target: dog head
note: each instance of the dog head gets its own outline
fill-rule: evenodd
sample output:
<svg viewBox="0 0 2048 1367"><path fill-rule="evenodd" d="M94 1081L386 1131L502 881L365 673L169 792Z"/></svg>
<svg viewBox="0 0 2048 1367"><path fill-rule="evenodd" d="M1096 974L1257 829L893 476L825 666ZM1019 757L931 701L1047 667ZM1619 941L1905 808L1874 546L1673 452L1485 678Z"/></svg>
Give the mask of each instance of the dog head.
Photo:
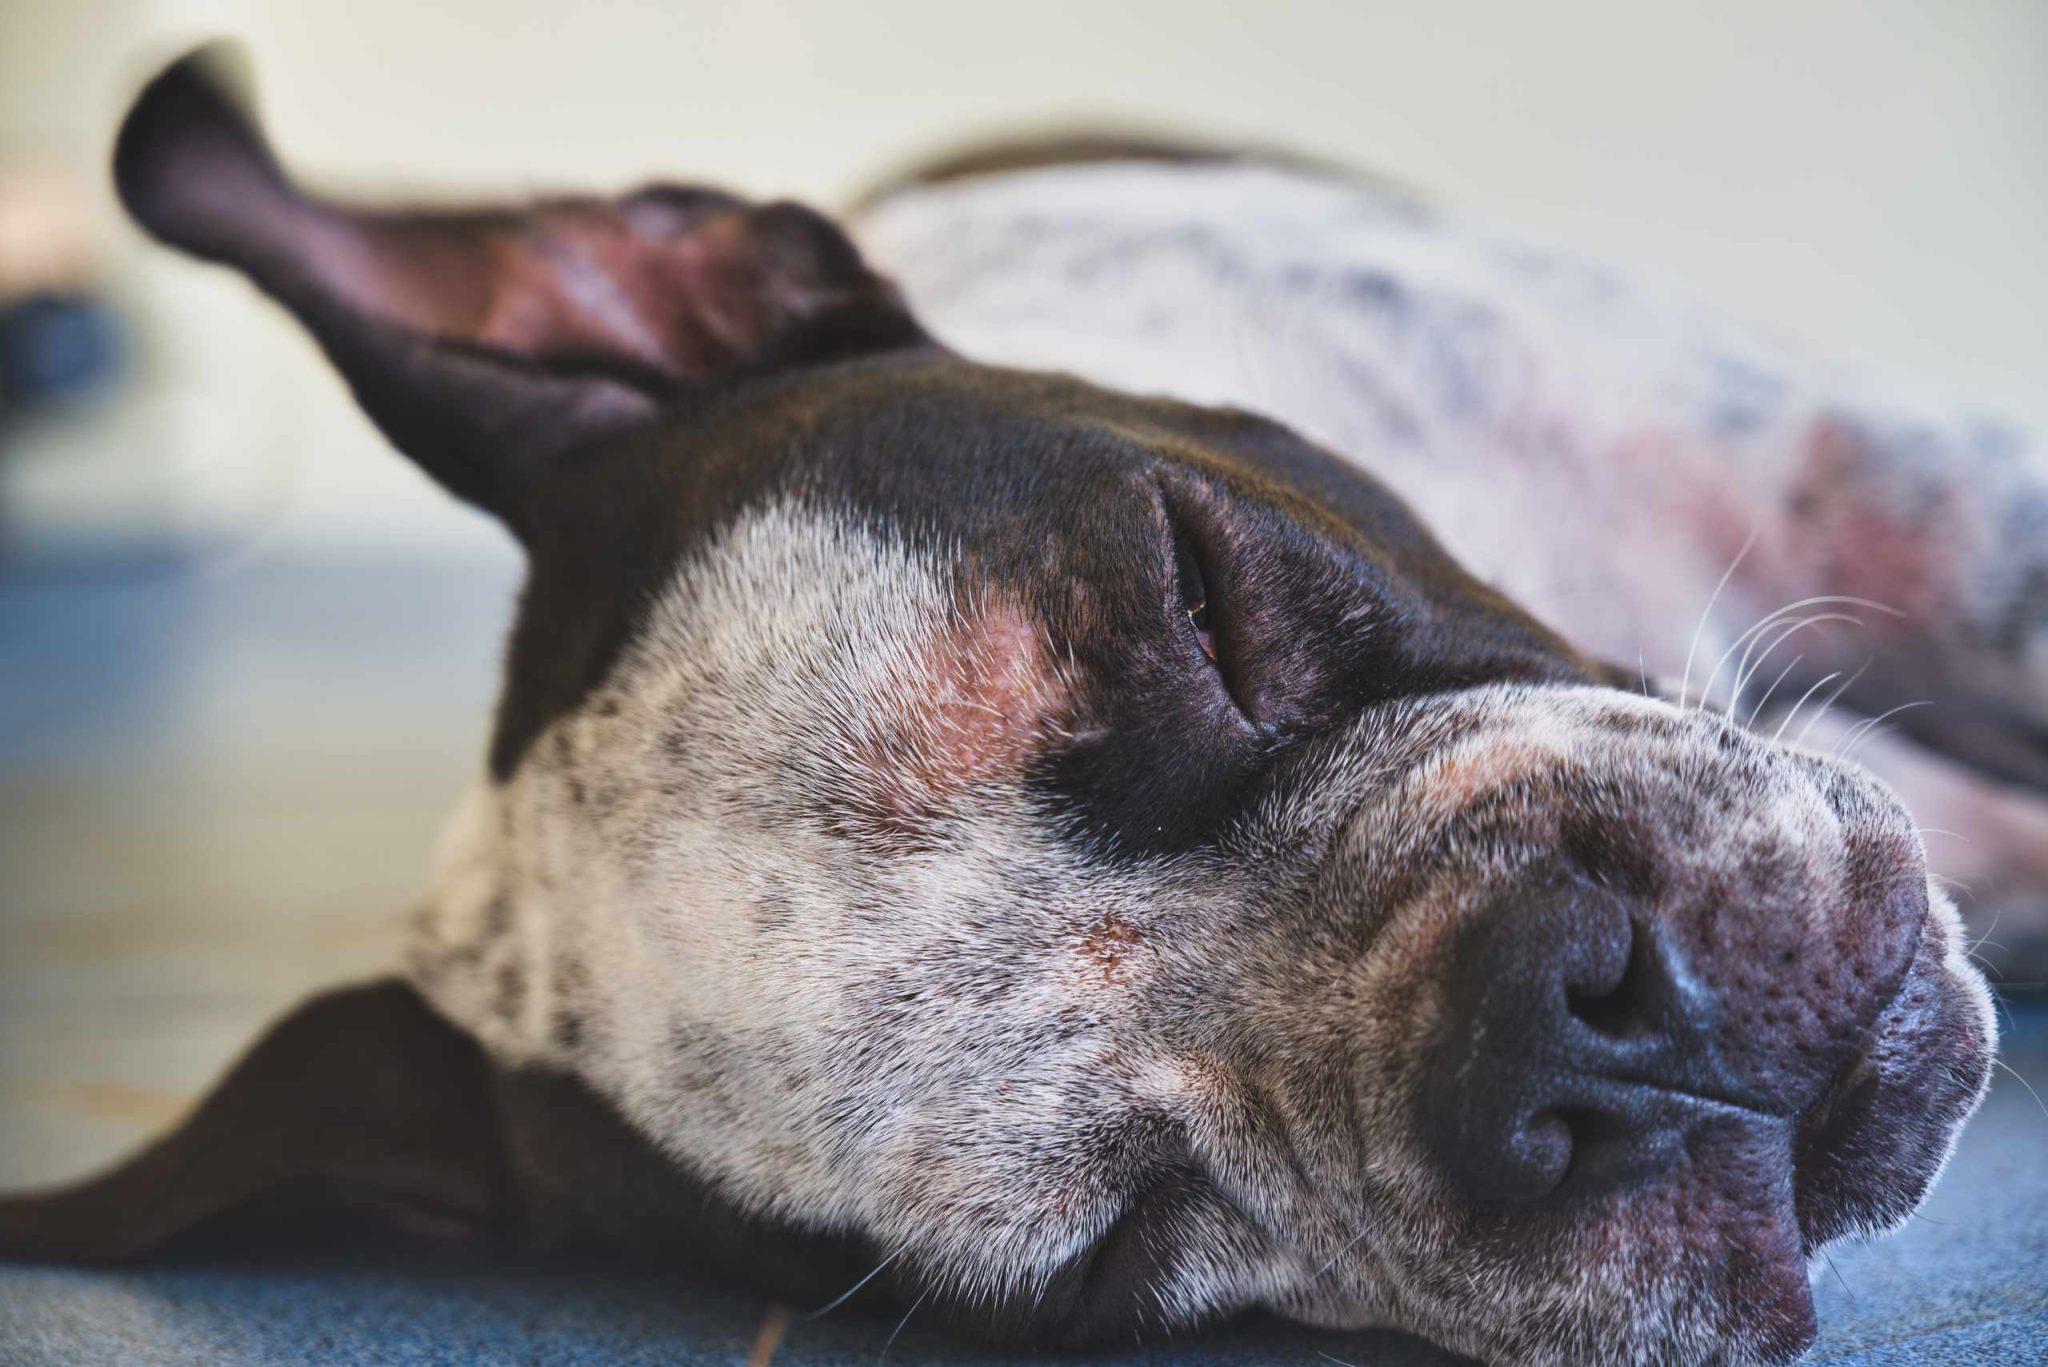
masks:
<svg viewBox="0 0 2048 1367"><path fill-rule="evenodd" d="M1814 1334L1806 1260L1830 1240L1898 1222L1927 1190L1986 1080L1993 1030L1987 998L1900 804L1861 773L1635 692L1453 564L1404 508L1351 466L1267 421L976 365L933 342L827 219L693 187L481 213L359 213L295 190L216 86L189 62L152 85L123 133L117 169L125 202L158 237L245 271L304 321L391 440L452 491L502 518L530 558L486 780L456 825L412 947L414 980L499 1062L579 1077L650 1143L741 1208L794 1228L857 1235L904 1297L988 1330L1064 1341L1175 1328L1255 1305L1329 1325L1397 1325L1494 1361L1785 1360Z"/></svg>

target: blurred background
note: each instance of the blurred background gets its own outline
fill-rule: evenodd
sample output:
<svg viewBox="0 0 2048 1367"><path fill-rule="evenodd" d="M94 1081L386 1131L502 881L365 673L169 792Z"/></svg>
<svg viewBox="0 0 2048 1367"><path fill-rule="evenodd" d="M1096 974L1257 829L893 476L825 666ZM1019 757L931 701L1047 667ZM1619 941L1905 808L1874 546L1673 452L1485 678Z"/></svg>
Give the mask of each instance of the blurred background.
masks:
<svg viewBox="0 0 2048 1367"><path fill-rule="evenodd" d="M2048 243L2048 6L2037 0L1732 0L1694 7L1601 0L1219 4L1188 0L986 6L916 0L533 4L512 0L316 5L239 0L0 0L0 1188L63 1179L102 1163L174 1117L266 1019L309 990L386 965L443 815L478 770L498 644L517 579L510 542L386 451L299 332L237 279L148 248L115 214L104 172L113 124L142 78L192 41L229 34L247 45L274 141L318 185L419 199L690 177L832 205L889 167L975 133L1094 120L1286 145L1374 169L1444 206L1684 287L1728 313L1841 362L1932 384L2038 427L2047 425Z"/></svg>

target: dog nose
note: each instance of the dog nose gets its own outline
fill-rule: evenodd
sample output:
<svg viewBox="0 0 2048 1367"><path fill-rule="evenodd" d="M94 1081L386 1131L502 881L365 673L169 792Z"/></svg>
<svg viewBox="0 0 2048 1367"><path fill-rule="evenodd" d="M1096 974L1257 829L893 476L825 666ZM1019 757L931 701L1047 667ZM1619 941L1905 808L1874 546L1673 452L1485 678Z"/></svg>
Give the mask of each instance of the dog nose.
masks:
<svg viewBox="0 0 2048 1367"><path fill-rule="evenodd" d="M1717 1033L1723 1012L1670 936L1649 916L1632 914L1627 897L1577 879L1564 878L1518 893L1492 908L1456 953L1430 1083L1422 1101L1424 1135L1444 1168L1476 1203L1517 1205L1561 1194L1582 1198L1657 1175L1679 1158L1688 1132L1704 1118L1772 1110L1766 1099L1746 1094L1725 1065Z"/></svg>

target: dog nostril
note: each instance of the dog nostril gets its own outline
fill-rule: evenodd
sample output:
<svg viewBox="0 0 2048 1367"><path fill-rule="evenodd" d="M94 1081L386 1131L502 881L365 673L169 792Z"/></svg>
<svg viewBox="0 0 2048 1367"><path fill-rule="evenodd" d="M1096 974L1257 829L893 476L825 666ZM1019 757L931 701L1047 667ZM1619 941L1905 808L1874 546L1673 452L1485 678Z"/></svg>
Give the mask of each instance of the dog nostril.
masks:
<svg viewBox="0 0 2048 1367"><path fill-rule="evenodd" d="M1681 1151L1682 1139L1678 1129L1630 1113L1640 1109L1619 1096L1611 1108L1594 1105L1559 1108L1556 1114L1569 1134L1569 1160L1551 1191L1565 1190L1592 1195L1653 1177L1671 1166Z"/></svg>
<svg viewBox="0 0 2048 1367"><path fill-rule="evenodd" d="M1589 1197L1653 1177L1673 1165L1683 1147L1680 1129L1641 1113L1644 1108L1623 1094L1614 1094L1605 1105L1598 1099L1549 1107L1508 1126L1506 1132L1453 1156L1453 1169L1470 1197L1486 1205L1525 1205L1560 1197Z"/></svg>
<svg viewBox="0 0 2048 1367"><path fill-rule="evenodd" d="M1423 1133L1446 1172L1479 1204L1511 1204L1586 1198L1653 1177L1678 1161L1699 1108L1694 1037L1707 1025L1678 951L1619 894L1580 881L1519 889L1476 926L1451 967L1436 1057L1442 1083L1421 1096Z"/></svg>
<svg viewBox="0 0 2048 1367"><path fill-rule="evenodd" d="M1617 1041L1634 1041L1657 1031L1660 1012L1657 966L1652 956L1648 937L1628 921L1623 932L1629 940L1619 980L1566 985L1566 1007L1570 1015L1601 1036Z"/></svg>
<svg viewBox="0 0 2048 1367"><path fill-rule="evenodd" d="M1530 1118L1503 1146L1502 1162L1483 1173L1467 1173L1467 1188L1480 1200L1496 1204L1513 1204L1541 1199L1558 1189L1565 1181L1573 1162L1576 1146L1575 1130L1571 1120L1558 1111L1547 1111Z"/></svg>

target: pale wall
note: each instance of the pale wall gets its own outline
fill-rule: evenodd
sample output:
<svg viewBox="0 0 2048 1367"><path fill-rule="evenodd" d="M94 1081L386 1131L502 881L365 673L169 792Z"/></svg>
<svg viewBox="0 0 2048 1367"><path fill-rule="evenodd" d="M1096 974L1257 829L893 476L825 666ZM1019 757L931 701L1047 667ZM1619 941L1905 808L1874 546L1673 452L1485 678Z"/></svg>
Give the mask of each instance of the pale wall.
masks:
<svg viewBox="0 0 2048 1367"><path fill-rule="evenodd" d="M612 186L647 175L693 176L831 201L889 163L970 132L1096 116L1290 143L1376 168L1440 201L1615 260L1686 280L1703 298L1833 356L1943 383L2034 424L2048 423L2048 272L2040 264L2048 230L2048 5L2036 0L1882 0L1861 4L1741 0L1688 7L1614 0L1234 5L1178 0L980 5L921 0L538 4L515 0L293 4L241 0L0 0L0 154L31 151L97 172L119 104L149 64L193 36L229 32L249 43L279 145L331 184L424 189ZM90 439L98 483L78 484L77 440L30 472L56 517L114 517L130 484L134 517L228 518L285 540L387 538L447 545L477 534L376 445L290 331L224 276L145 255L123 233L113 237L150 325L157 405Z"/></svg>

